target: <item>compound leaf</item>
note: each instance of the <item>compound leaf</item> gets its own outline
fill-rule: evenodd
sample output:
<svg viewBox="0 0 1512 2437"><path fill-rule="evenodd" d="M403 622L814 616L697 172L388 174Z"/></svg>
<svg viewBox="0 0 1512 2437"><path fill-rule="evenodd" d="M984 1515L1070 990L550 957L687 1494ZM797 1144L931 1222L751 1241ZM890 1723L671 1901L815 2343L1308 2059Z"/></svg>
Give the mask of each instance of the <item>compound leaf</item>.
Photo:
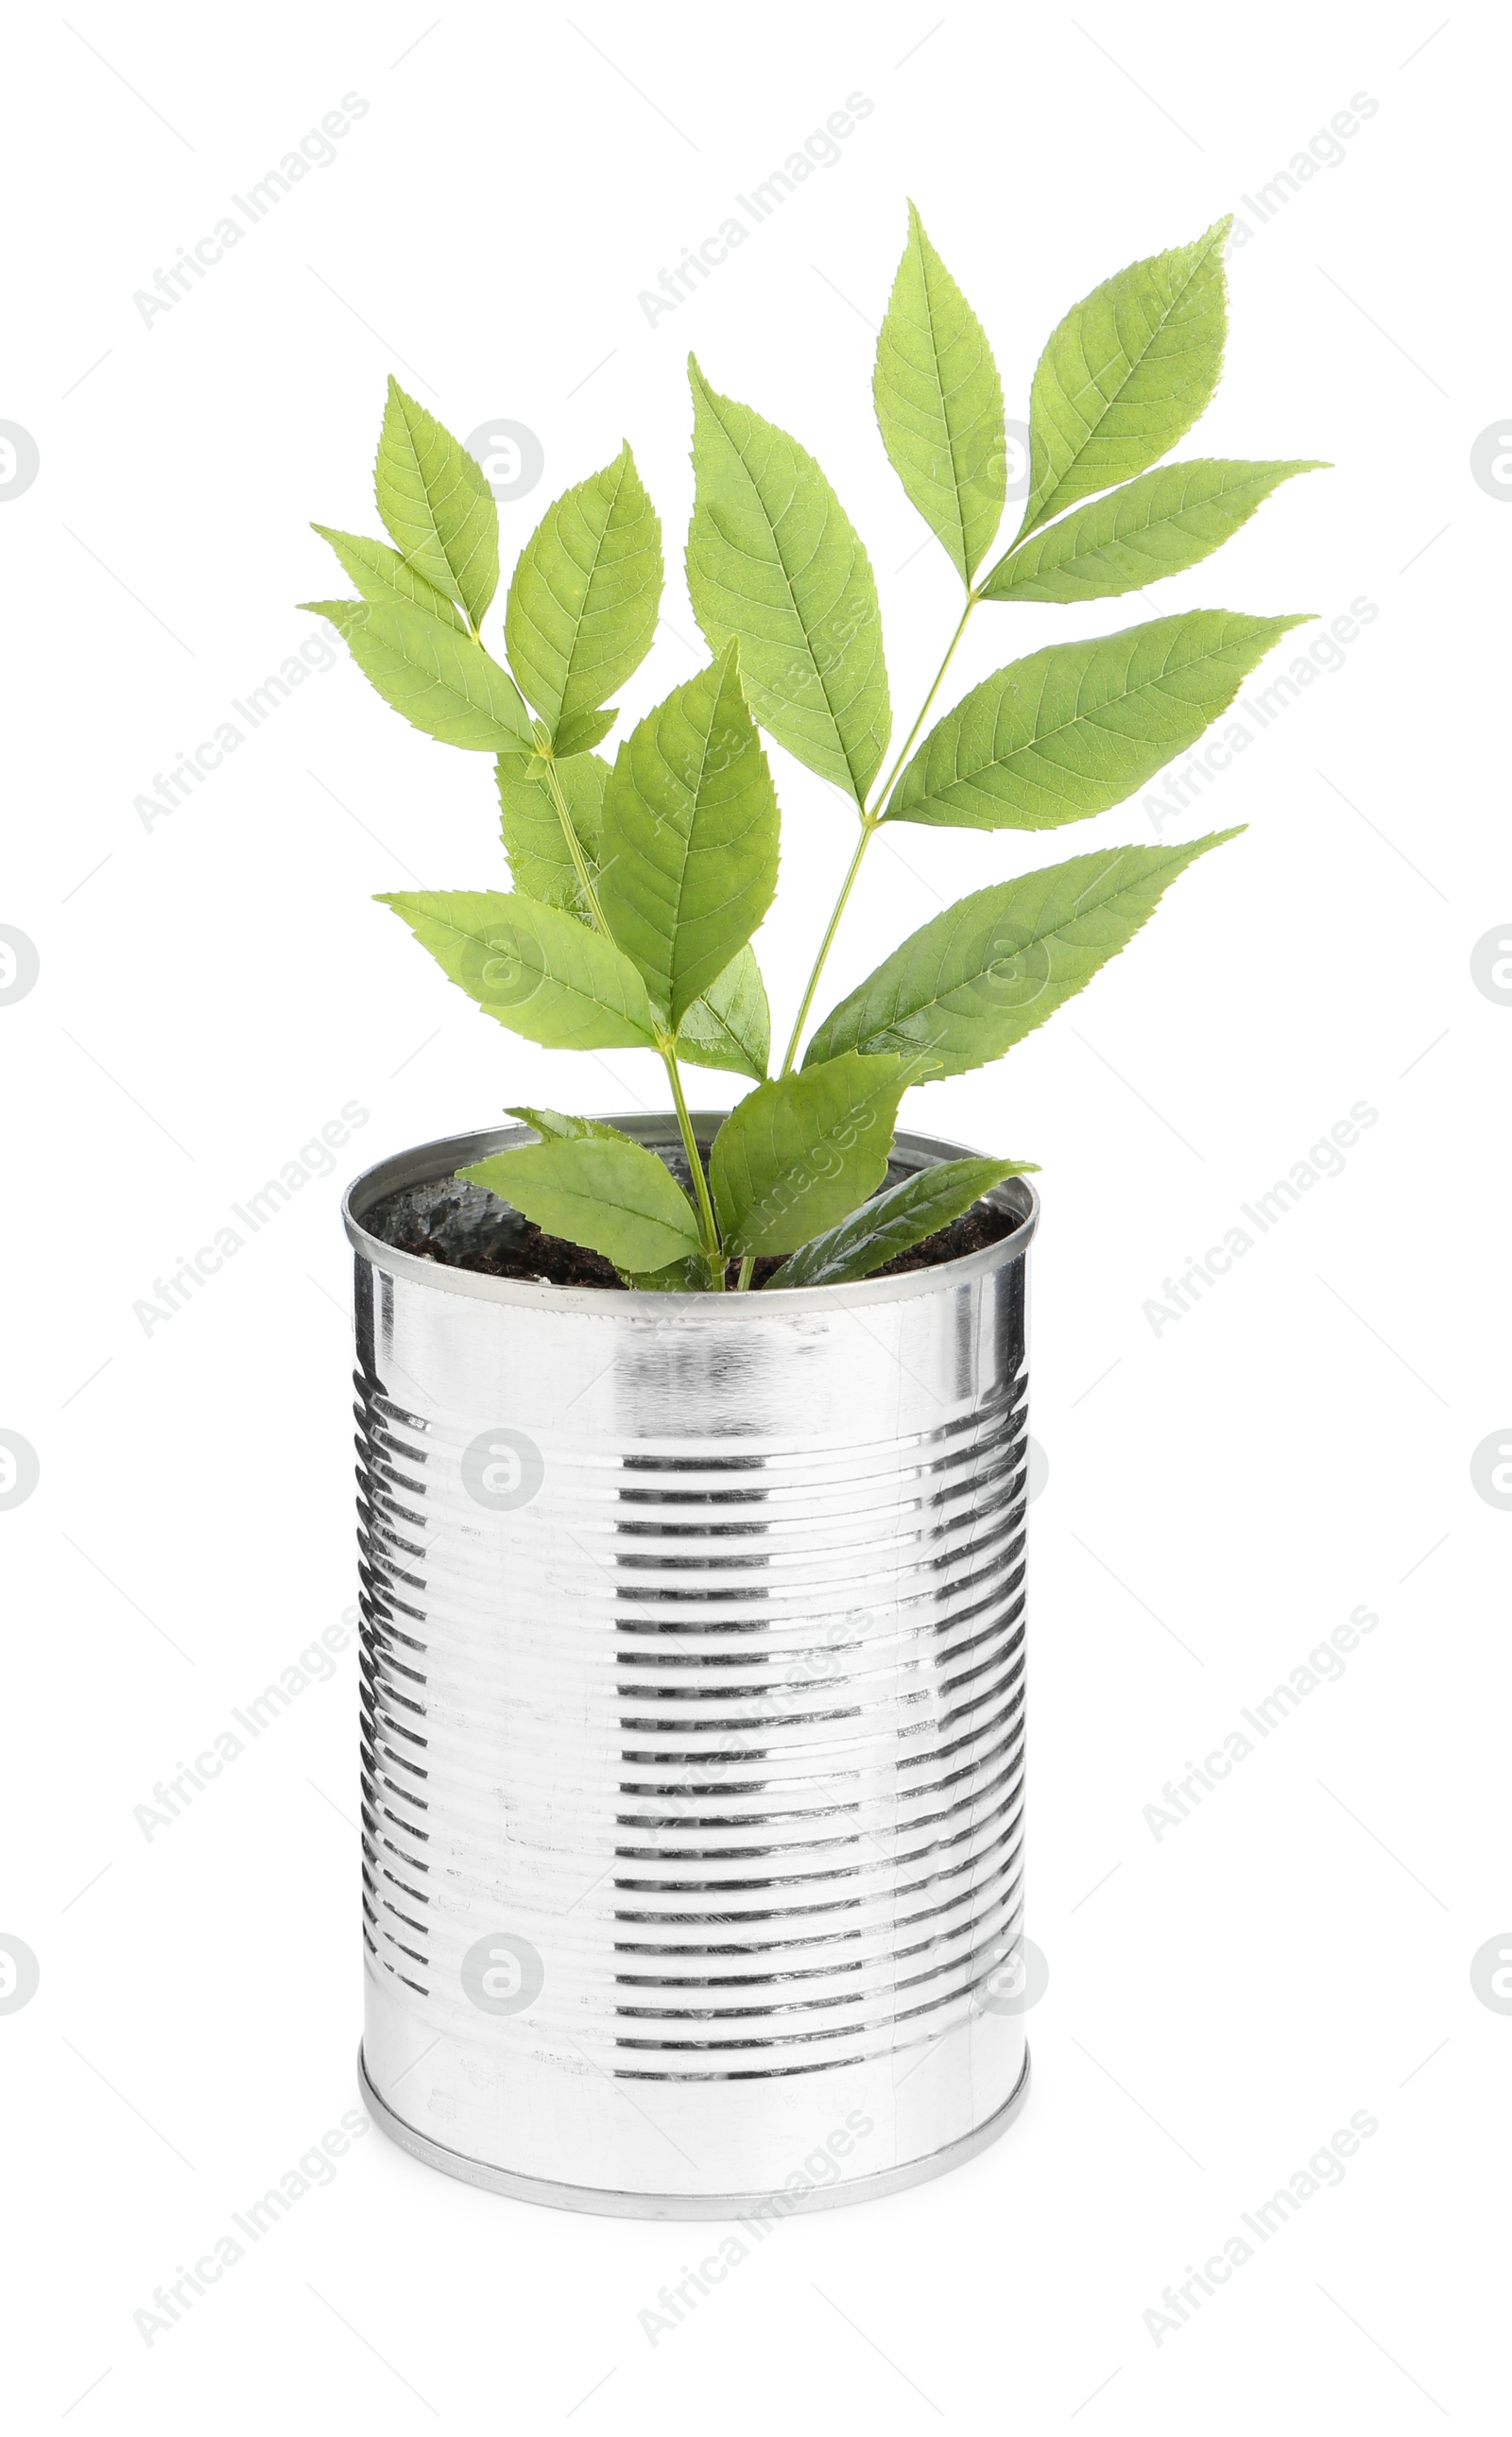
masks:
<svg viewBox="0 0 1512 2437"><path fill-rule="evenodd" d="M699 1000L688 1008L677 1030L677 1048L680 1060L694 1066L730 1071L762 1081L766 1078L770 1050L770 1011L766 993L752 946L747 944Z"/></svg>
<svg viewBox="0 0 1512 2437"><path fill-rule="evenodd" d="M1188 748L1233 700L1244 679L1278 639L1301 621L1201 609L1077 642L1053 644L999 671L967 694L932 730L901 776L885 817L936 826L1042 829L1089 817L1122 800L1173 757Z"/></svg>
<svg viewBox="0 0 1512 2437"><path fill-rule="evenodd" d="M475 750L514 753L534 746L528 712L512 679L470 636L456 631L438 617L396 598L390 603L375 600L311 602L300 605L330 622L346 642L354 659L378 693L423 732L443 743Z"/></svg>
<svg viewBox="0 0 1512 2437"><path fill-rule="evenodd" d="M877 771L891 726L875 580L863 546L821 469L797 441L748 408L712 390L690 357L694 412L695 502L687 549L687 577L694 613L713 653L738 639L744 690L758 721L804 765L845 789L860 805Z"/></svg>
<svg viewBox="0 0 1512 2437"><path fill-rule="evenodd" d="M509 1107L505 1113L517 1117L536 1131L543 1139L565 1140L587 1139L632 1140L621 1131L601 1121L532 1107Z"/></svg>
<svg viewBox="0 0 1512 2437"><path fill-rule="evenodd" d="M516 893L453 891L389 893L378 899L399 914L453 981L501 1025L548 1047L590 1048L655 1045L654 1022L643 981L630 960L609 941L564 911Z"/></svg>
<svg viewBox="0 0 1512 2437"><path fill-rule="evenodd" d="M610 933L640 968L654 1000L669 1008L674 1027L723 973L765 915L776 889L780 815L765 756L742 692L734 642L712 665L677 689L642 720L622 745L605 789L599 898Z"/></svg>
<svg viewBox="0 0 1512 2437"><path fill-rule="evenodd" d="M761 1084L734 1108L713 1141L709 1178L725 1247L731 1254L787 1253L850 1213L884 1177L899 1101L908 1082L919 1078L920 1063L898 1055L838 1055L828 1064Z"/></svg>
<svg viewBox="0 0 1512 2437"><path fill-rule="evenodd" d="M1044 1022L1133 938L1172 880L1200 855L1239 833L1231 829L1179 847L1123 847L1077 858L971 894L918 930L825 1019L805 1052L804 1074L857 1052L870 1056L897 1053L936 1060L941 1076L959 1074L993 1061Z"/></svg>
<svg viewBox="0 0 1512 2437"><path fill-rule="evenodd" d="M377 502L382 521L408 565L431 587L462 603L475 633L497 589L499 570L497 509L492 492L478 464L444 428L390 377L376 465Z"/></svg>
<svg viewBox="0 0 1512 2437"><path fill-rule="evenodd" d="M1220 377L1226 327L1223 250L1232 219L1228 215L1194 242L1134 263L1104 281L1070 310L1051 335L1034 375L1029 407L1031 485L1020 535L1029 533L1079 500L1145 471L1185 433L1209 402Z"/></svg>
<svg viewBox="0 0 1512 2437"><path fill-rule="evenodd" d="M994 1185L1010 1176L1037 1171L1037 1164L967 1157L923 1169L877 1195L838 1224L802 1245L765 1283L769 1289L839 1285L864 1277L954 1221Z"/></svg>
<svg viewBox="0 0 1512 2437"><path fill-rule="evenodd" d="M662 1161L652 1151L609 1129L602 1128L496 1154L458 1172L467 1181L484 1187L554 1236L597 1251L622 1270L653 1271L697 1254L699 1238L694 1207Z"/></svg>
<svg viewBox="0 0 1512 2437"><path fill-rule="evenodd" d="M343 570L365 601L421 608L464 635L469 632L466 616L451 599L431 587L399 553L378 541L313 524L311 529L330 544Z"/></svg>
<svg viewBox="0 0 1512 2437"><path fill-rule="evenodd" d="M980 590L985 600L1064 604L1114 596L1142 587L1198 564L1231 536L1281 482L1302 472L1324 469L1320 461L1255 461L1194 460L1153 470L1090 502L1018 544L992 571Z"/></svg>
<svg viewBox="0 0 1512 2437"><path fill-rule="evenodd" d="M593 733L583 723L637 667L651 645L659 616L663 575L659 523L626 444L610 465L567 491L552 504L521 553L509 585L504 629L508 657L523 692L554 735L563 732L563 752L578 751L600 740L608 723Z"/></svg>
<svg viewBox="0 0 1512 2437"><path fill-rule="evenodd" d="M943 545L967 585L998 530L1006 488L1004 410L1000 379L982 326L931 243L910 201L907 240L878 342L873 380L874 406L885 447L910 500Z"/></svg>

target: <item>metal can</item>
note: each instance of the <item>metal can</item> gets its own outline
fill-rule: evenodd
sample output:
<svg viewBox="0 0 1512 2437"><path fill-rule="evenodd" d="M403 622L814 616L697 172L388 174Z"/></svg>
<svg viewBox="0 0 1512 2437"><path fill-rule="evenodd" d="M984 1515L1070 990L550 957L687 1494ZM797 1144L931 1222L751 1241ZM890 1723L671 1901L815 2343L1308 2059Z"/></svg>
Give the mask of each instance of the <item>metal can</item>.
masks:
<svg viewBox="0 0 1512 2437"><path fill-rule="evenodd" d="M343 1208L355 1261L362 1632L363 2094L379 2125L413 2155L476 2184L557 2206L650 2218L758 2218L869 2198L944 2171L993 2140L1023 2102L1029 2068L1022 2010L1008 1997L1022 1931L1027 1464L1027 1255L1039 1203L1023 1178L989 1197L1017 1222L1001 1240L952 1263L840 1287L729 1293L623 1292L492 1277L392 1243L419 1209L464 1229L491 1198L450 1181L458 1167L533 1138L518 1125L440 1141L381 1163L353 1184ZM900 1134L888 1181L964 1152L957 1144ZM611 1122L678 1165L671 1120L618 1115Z"/></svg>

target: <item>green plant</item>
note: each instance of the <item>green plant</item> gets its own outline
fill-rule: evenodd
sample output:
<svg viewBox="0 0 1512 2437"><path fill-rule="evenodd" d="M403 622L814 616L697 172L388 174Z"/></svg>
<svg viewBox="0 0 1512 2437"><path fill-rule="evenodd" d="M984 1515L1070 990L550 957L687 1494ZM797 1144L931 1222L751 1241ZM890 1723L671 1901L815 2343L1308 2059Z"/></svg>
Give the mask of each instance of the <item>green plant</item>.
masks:
<svg viewBox="0 0 1512 2437"><path fill-rule="evenodd" d="M480 640L499 578L497 512L479 466L392 380L376 463L378 509L396 547L320 528L361 598L307 605L335 624L376 690L431 737L494 756L512 891L406 892L385 897L455 983L501 1024L548 1047L650 1047L662 1059L690 1166L691 1196L654 1154L607 1125L537 1109L515 1109L541 1139L463 1170L554 1234L602 1252L636 1288L749 1286L758 1255L788 1255L775 1285L853 1280L945 1224L1025 1162L970 1159L940 1166L878 1197L904 1089L996 1060L1127 945L1176 874L1236 830L1178 846L1106 849L976 891L922 927L822 1020L795 1064L826 961L872 835L887 821L985 829L1055 829L1111 808L1196 741L1293 619L1199 609L1036 652L992 674L920 735L977 605L1109 599L1197 564L1308 462L1195 461L1156 466L1214 394L1225 335L1222 220L1194 242L1123 269L1073 307L1050 337L1031 383L1029 493L1018 535L983 577L1007 495L1002 390L985 334L909 206L908 237L878 343L872 394L883 444L908 497L953 559L966 595L958 622L905 741L880 781L891 724L876 588L867 552L822 471L794 438L711 387L692 359L695 500L686 556L688 587L712 661L640 721L610 763L596 752L618 714L605 705L651 648L663 583L659 524L628 450L554 501L519 558L505 597L503 665ZM775 1078L768 1078L770 1015L750 942L776 892L780 817L760 728L851 800L859 833ZM754 1081L699 1162L681 1078L682 1063L728 1069Z"/></svg>

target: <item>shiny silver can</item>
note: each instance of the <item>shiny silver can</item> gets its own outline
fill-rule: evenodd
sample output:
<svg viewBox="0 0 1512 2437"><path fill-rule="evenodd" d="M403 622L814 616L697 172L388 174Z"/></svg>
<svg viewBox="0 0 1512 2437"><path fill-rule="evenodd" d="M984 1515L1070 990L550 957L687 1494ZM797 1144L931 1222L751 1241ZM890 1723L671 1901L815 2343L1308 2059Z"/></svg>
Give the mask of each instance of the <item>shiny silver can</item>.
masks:
<svg viewBox="0 0 1512 2437"><path fill-rule="evenodd" d="M489 1199L449 1181L459 1166L532 1138L518 1126L435 1142L369 1169L344 1204L355 1266L362 1630L363 2093L379 2124L409 2151L471 2183L545 2203L620 2215L733 2218L866 2199L945 2170L993 2140L1020 2106L1029 2077L1019 1959L1023 1912L1028 1253L1039 1205L1026 1180L1008 1180L991 1197L1018 1222L1001 1241L950 1264L840 1288L718 1295L625 1292L511 1281L395 1247L405 1218L466 1228ZM959 1145L901 1134L889 1178L961 1154ZM612 1121L679 1166L671 1121L617 1115Z"/></svg>

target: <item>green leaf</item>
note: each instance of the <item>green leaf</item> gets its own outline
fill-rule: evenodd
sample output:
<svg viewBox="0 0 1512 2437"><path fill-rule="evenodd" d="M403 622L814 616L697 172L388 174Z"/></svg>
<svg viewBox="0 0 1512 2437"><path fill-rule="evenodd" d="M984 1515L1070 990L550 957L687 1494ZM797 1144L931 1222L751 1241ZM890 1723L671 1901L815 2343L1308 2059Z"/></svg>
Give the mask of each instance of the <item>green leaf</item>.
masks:
<svg viewBox="0 0 1512 2437"><path fill-rule="evenodd" d="M381 519L409 566L430 586L463 604L475 632L496 593L499 570L497 510L492 492L476 460L390 377L376 467L377 502Z"/></svg>
<svg viewBox="0 0 1512 2437"><path fill-rule="evenodd" d="M606 1128L592 1134L555 1139L494 1155L458 1172L467 1181L484 1187L554 1236L601 1253L624 1271L653 1271L698 1253L698 1230L692 1203L661 1160L643 1147Z"/></svg>
<svg viewBox="0 0 1512 2437"><path fill-rule="evenodd" d="M450 599L427 583L396 552L378 541L313 524L311 529L329 543L344 571L365 601L415 607L427 611L464 635L469 632L465 615Z"/></svg>
<svg viewBox="0 0 1512 2437"><path fill-rule="evenodd" d="M763 1083L737 1105L715 1137L710 1163L710 1180L723 1242L732 1255L788 1253L853 1210L883 1180L899 1102L908 1081L918 1079L918 1063L891 1054L875 1057L850 1055L807 1072Z"/></svg>
<svg viewBox="0 0 1512 2437"><path fill-rule="evenodd" d="M1023 542L997 564L981 588L982 599L1064 604L1121 595L1184 570L1204 559L1233 535L1281 482L1302 472L1327 469L1321 461L1245 461L1196 460L1156 469L1091 502Z"/></svg>
<svg viewBox="0 0 1512 2437"><path fill-rule="evenodd" d="M378 898L399 914L453 981L501 1025L548 1047L590 1048L655 1045L654 1023L643 982L632 963L614 945L564 912L514 892L399 892Z"/></svg>
<svg viewBox="0 0 1512 2437"><path fill-rule="evenodd" d="M909 500L942 543L967 586L997 532L1006 484L1004 407L999 377L982 326L930 242L910 201L907 241L878 342L873 380L874 405L885 448Z"/></svg>
<svg viewBox="0 0 1512 2437"><path fill-rule="evenodd" d="M1037 1164L968 1157L923 1169L876 1196L841 1223L803 1245L765 1284L773 1289L837 1285L862 1278L953 1222L995 1184L1011 1176L1038 1171Z"/></svg>
<svg viewBox="0 0 1512 2437"><path fill-rule="evenodd" d="M597 710L640 663L651 645L659 617L663 575L659 522L625 445L611 465L563 494L550 507L518 560L507 594L505 626L508 658L526 696L553 732Z"/></svg>
<svg viewBox="0 0 1512 2437"><path fill-rule="evenodd" d="M598 1139L620 1141L633 1140L620 1130L600 1121L531 1107L508 1107L505 1113L519 1118L546 1139L561 1140Z"/></svg>
<svg viewBox="0 0 1512 2437"><path fill-rule="evenodd" d="M302 607L329 621L345 640L357 663L381 696L425 733L441 742L471 749L497 752L534 747L528 713L511 678L476 641L423 610L401 603L330 601L301 604Z"/></svg>
<svg viewBox="0 0 1512 2437"><path fill-rule="evenodd" d="M529 897L587 919L577 874L538 756L500 755L497 769L503 842L516 887ZM608 763L596 754L585 753L557 765L557 777L591 875L599 861L604 794L609 772Z"/></svg>
<svg viewBox="0 0 1512 2437"><path fill-rule="evenodd" d="M770 1014L766 993L752 947L746 945L700 999L688 1008L677 1030L677 1050L683 1062L699 1067L732 1071L762 1082L766 1077L770 1052Z"/></svg>
<svg viewBox="0 0 1512 2437"><path fill-rule="evenodd" d="M864 548L819 467L794 439L744 406L712 391L690 357L694 412L695 503L687 550L687 577L694 613L714 654L737 638L746 695L760 724L807 767L843 787L860 805L881 762L891 725L875 582Z"/></svg>
<svg viewBox="0 0 1512 2437"><path fill-rule="evenodd" d="M1134 263L1099 285L1063 319L1046 346L1033 378L1030 405L1030 489L1021 531L1026 535L1081 499L1145 471L1183 435L1208 404L1220 377L1226 324L1222 251L1232 220L1228 215L1193 243Z"/></svg>
<svg viewBox="0 0 1512 2437"><path fill-rule="evenodd" d="M517 889L589 922L576 873L537 759L511 755L499 757L498 769L504 842ZM752 948L747 943L684 1015L677 1031L677 1051L685 1064L735 1072L758 1081L765 1078L770 1051L770 1014L765 991ZM585 755L556 770L591 877L596 876L601 851L601 812L608 767L598 756Z"/></svg>
<svg viewBox="0 0 1512 2437"><path fill-rule="evenodd" d="M681 1258L658 1271L638 1272L627 1271L620 1272L626 1286L640 1291L699 1291L707 1289L711 1284L707 1263L700 1254Z"/></svg>
<svg viewBox="0 0 1512 2437"><path fill-rule="evenodd" d="M1187 749L1235 697L1242 682L1275 641L1302 620L1199 609L1080 642L1053 644L994 674L964 697L932 730L900 778L884 817L937 826L1042 829L1089 817L1124 799L1175 755Z"/></svg>
<svg viewBox="0 0 1512 2437"><path fill-rule="evenodd" d="M856 1051L870 1055L904 1052L936 1058L942 1075L956 1075L992 1061L1039 1026L1128 943L1149 917L1166 887L1192 860L1240 833L1231 829L1180 847L1125 847L1085 855L969 895L911 936L823 1022L805 1053L804 1073Z"/></svg>
<svg viewBox="0 0 1512 2437"><path fill-rule="evenodd" d="M618 1129L600 1121L531 1107L517 1107L506 1111L531 1126L546 1141L596 1140L628 1144L635 1148L634 1139ZM625 1286L648 1291L677 1291L704 1290L712 1283L701 1250L657 1270L639 1272L622 1268L621 1274Z"/></svg>
<svg viewBox="0 0 1512 2437"><path fill-rule="evenodd" d="M554 757L560 763L588 752L607 736L618 715L617 706L607 710L574 713L561 722L553 744Z"/></svg>
<svg viewBox="0 0 1512 2437"><path fill-rule="evenodd" d="M605 793L599 898L609 931L640 969L655 1001L669 1008L675 1028L751 937L773 900L778 868L779 814L765 756L742 692L734 643L706 670L677 688L641 722L621 746Z"/></svg>

